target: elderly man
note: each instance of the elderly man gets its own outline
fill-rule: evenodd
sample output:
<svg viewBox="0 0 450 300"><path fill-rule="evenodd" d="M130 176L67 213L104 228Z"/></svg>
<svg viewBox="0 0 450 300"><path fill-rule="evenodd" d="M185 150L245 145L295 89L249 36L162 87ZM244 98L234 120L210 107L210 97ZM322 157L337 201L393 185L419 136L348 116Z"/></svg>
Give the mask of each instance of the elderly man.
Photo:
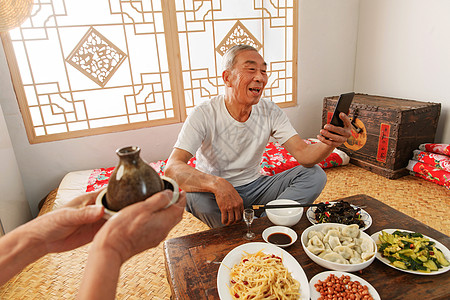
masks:
<svg viewBox="0 0 450 300"><path fill-rule="evenodd" d="M187 192L187 210L211 227L218 227L235 223L242 219L243 209L255 204L265 204L274 199L291 199L303 203L312 203L320 194L326 183L326 176L323 170L316 164L331 154L334 148L345 142L350 135L350 120L343 112L340 116L344 123L344 127L336 127L329 124L325 125L318 136L320 143L310 145L305 143L292 126L283 111L271 101L260 97L268 80L266 63L256 49L247 45L238 45L231 48L224 56L222 77L225 84L225 95L220 95L197 106L185 122L166 166L166 175L175 179L183 190ZM275 138L290 152L301 165L273 176L260 176L260 163L262 154L271 136ZM191 168L187 163L194 154L197 159L196 168Z"/></svg>

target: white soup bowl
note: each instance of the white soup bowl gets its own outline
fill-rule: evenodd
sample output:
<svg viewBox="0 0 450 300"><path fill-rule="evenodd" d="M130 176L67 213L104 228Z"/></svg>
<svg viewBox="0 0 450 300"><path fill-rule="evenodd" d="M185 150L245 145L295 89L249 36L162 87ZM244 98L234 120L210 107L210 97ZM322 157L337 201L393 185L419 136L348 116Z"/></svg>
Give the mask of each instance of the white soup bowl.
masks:
<svg viewBox="0 0 450 300"><path fill-rule="evenodd" d="M293 226L299 222L303 214L303 207L295 207L293 208L287 208L267 209L265 210L268 217L271 222L276 225L285 226L289 226L287 227ZM271 201L266 205L278 205L283 204L283 205L287 204L289 205L298 204L298 202L293 200L285 199L279 199Z"/></svg>

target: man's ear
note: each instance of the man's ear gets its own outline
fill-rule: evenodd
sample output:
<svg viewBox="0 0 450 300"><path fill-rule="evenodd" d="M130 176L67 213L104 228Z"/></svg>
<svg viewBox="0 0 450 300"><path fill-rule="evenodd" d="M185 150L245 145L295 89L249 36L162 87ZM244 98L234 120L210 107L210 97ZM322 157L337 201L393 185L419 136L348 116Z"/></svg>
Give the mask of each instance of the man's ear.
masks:
<svg viewBox="0 0 450 300"><path fill-rule="evenodd" d="M225 86L230 87L231 85L230 79L230 75L231 75L229 70L224 70L222 73L222 78L225 84Z"/></svg>

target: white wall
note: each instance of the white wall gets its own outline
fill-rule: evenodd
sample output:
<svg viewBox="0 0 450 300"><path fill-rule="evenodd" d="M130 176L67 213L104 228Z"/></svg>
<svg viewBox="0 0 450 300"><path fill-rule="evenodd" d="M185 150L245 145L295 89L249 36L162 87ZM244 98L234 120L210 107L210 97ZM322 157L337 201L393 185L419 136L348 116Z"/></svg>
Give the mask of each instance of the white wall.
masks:
<svg viewBox="0 0 450 300"><path fill-rule="evenodd" d="M450 143L450 0L361 0L360 20L359 25L355 79L355 90L364 93L441 103L441 113L435 142Z"/></svg>
<svg viewBox="0 0 450 300"><path fill-rule="evenodd" d="M27 200L25 196L25 191L14 151L3 115L3 111L0 104L0 162L1 170L0 174L1 178L0 183L0 220L5 232L8 232L27 221L31 219L31 214Z"/></svg>
<svg viewBox="0 0 450 300"><path fill-rule="evenodd" d="M355 64L359 4L359 0L304 0L299 2L299 60L298 107L287 113L291 121L303 138L316 137L321 127L321 122L324 97L336 95L346 92L353 91L353 84Z"/></svg>

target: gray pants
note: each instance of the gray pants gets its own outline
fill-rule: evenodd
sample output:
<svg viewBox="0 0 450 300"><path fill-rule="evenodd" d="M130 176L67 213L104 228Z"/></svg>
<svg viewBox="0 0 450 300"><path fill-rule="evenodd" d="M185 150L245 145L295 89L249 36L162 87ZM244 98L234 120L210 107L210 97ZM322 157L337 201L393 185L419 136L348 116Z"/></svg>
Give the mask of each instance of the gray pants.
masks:
<svg viewBox="0 0 450 300"><path fill-rule="evenodd" d="M243 200L244 208L247 208L257 204L266 204L275 199L291 199L303 204L312 203L319 196L326 184L326 173L317 165L311 168L306 168L302 166L295 167L273 176L263 176L248 184L236 187L235 188ZM221 213L215 199L215 195L211 193L195 192L197 193L187 193L187 199L186 210L212 228L224 226L221 222Z"/></svg>

